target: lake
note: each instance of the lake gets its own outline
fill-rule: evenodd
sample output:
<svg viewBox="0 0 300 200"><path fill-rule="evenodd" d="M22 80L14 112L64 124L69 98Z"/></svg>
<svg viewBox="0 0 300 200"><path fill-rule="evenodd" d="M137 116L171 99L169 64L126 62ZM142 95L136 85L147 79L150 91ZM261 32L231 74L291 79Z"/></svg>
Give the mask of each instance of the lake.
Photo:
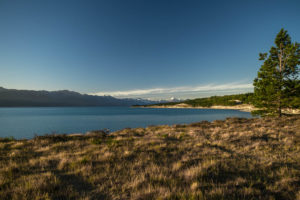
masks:
<svg viewBox="0 0 300 200"><path fill-rule="evenodd" d="M228 117L241 117L250 118L252 114L235 110L199 109L182 109L150 108L111 107L43 107L31 108L0 108L0 137L8 137L12 136L19 139L22 138L32 138L35 134L40 135L56 133L84 133L91 130L97 130L106 128L112 131L128 128L145 127L151 125L161 125L166 124L170 125L197 122L204 120L211 121L224 119Z"/></svg>

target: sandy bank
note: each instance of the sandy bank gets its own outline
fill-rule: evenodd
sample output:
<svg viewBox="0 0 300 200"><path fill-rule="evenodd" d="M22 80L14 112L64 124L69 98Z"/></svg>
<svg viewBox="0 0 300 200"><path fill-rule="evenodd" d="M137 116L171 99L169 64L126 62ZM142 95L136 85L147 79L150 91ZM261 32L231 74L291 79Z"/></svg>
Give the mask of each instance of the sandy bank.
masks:
<svg viewBox="0 0 300 200"><path fill-rule="evenodd" d="M238 110L246 112L250 112L256 109L254 106L246 104L233 106L218 106L204 107L200 106L194 107L184 103L179 103L181 104L171 105L165 105L157 106L159 105L152 106L148 106L146 107L155 108L185 108L202 109L229 109Z"/></svg>
<svg viewBox="0 0 300 200"><path fill-rule="evenodd" d="M161 105L147 106L145 107L154 108L185 108L202 109L224 109L239 110L245 112L250 112L258 109L253 106L253 105L248 104L244 104L232 106L225 106L219 105L215 106L207 107L198 106L194 107L190 105L183 103L179 103L181 104L171 105ZM288 114L300 114L300 109L283 109L282 112Z"/></svg>

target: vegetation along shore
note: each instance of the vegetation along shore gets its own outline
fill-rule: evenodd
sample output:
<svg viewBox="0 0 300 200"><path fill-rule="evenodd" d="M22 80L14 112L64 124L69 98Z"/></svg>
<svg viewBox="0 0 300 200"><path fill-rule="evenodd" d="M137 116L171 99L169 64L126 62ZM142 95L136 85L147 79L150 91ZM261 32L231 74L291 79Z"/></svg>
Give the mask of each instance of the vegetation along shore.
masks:
<svg viewBox="0 0 300 200"><path fill-rule="evenodd" d="M277 118L268 117L247 119L237 118L229 118L223 121L201 122L187 125L159 126L150 126L146 128L126 129L108 134L103 131L96 131L80 135L52 135L40 136L27 140L15 140L11 138L1 138L0 143L0 199L287 199L300 199L300 115L294 115Z"/></svg>
<svg viewBox="0 0 300 200"><path fill-rule="evenodd" d="M178 102L163 103L147 105L139 106L135 106L133 107L156 108L183 108L206 109L229 109L238 110L246 112L254 112L260 109L254 106L253 103L255 97L253 93L248 93L244 94L229 95L221 96L215 96L204 98L200 98ZM300 114L300 101L295 101L290 103L291 106L282 109L282 112L286 114Z"/></svg>

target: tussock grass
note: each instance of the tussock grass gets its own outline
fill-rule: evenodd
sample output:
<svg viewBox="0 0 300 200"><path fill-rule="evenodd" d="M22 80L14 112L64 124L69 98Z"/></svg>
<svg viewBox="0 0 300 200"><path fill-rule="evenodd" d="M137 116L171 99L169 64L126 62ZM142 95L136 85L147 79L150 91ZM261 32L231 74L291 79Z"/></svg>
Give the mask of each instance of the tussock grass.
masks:
<svg viewBox="0 0 300 200"><path fill-rule="evenodd" d="M287 116L282 118L271 118L251 119L231 118L221 121L195 123L188 125L160 126L151 126L146 128L126 129L108 134L104 131L96 131L83 135L52 135L38 136L30 140L16 140L12 138L0 138L0 199L147 199L237 199L300 199L300 116Z"/></svg>

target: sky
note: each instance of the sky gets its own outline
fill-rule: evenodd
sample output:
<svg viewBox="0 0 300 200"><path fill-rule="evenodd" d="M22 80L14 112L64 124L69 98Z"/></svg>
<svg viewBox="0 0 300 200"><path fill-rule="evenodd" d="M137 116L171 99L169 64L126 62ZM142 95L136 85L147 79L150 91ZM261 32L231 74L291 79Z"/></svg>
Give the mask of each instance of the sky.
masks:
<svg viewBox="0 0 300 200"><path fill-rule="evenodd" d="M121 98L136 98L167 99L173 97L182 99L218 95L249 92L253 91L252 83L262 63L258 59L258 53L267 52L274 43L275 36L281 28L287 29L293 41L300 42L300 0L209 0L205 1L197 0L44 0L0 0L0 86L7 88L38 90L61 90L66 89L86 94L101 95L110 95Z"/></svg>

